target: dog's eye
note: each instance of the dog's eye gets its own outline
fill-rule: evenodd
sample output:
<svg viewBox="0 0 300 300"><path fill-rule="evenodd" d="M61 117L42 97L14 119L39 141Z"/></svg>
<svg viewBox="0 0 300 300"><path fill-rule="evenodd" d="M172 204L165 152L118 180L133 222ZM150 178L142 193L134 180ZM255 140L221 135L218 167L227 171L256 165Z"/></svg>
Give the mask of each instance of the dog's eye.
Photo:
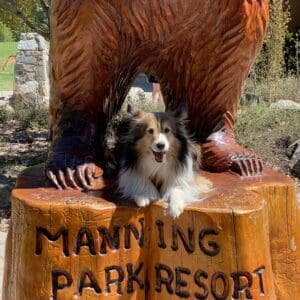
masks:
<svg viewBox="0 0 300 300"><path fill-rule="evenodd" d="M170 132L170 128L165 128L164 131L164 133L169 133Z"/></svg>
<svg viewBox="0 0 300 300"><path fill-rule="evenodd" d="M154 129L153 128L149 128L148 131L148 133L153 134L154 133Z"/></svg>

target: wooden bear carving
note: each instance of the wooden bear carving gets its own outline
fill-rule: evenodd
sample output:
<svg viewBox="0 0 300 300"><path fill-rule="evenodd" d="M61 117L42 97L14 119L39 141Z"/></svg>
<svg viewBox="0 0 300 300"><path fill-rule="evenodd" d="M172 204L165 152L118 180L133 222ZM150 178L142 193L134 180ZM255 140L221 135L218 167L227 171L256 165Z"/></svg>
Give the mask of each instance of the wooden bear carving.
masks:
<svg viewBox="0 0 300 300"><path fill-rule="evenodd" d="M51 46L52 65L51 69L52 83L52 92L50 110L50 121L52 145L46 167L46 174L57 187L90 188L96 167L103 162L103 138L108 123L119 110L136 75L141 72L154 76L160 82L167 109L173 109L183 102L187 103L189 110L190 128L198 142L202 144L203 164L206 169L214 171L224 171L230 169L244 176L256 175L262 171L262 163L256 155L244 149L235 142L233 127L238 103L245 80L262 44L268 21L268 0L224 0L220 1L202 0L109 0L72 0L53 0L51 11L52 41Z"/></svg>

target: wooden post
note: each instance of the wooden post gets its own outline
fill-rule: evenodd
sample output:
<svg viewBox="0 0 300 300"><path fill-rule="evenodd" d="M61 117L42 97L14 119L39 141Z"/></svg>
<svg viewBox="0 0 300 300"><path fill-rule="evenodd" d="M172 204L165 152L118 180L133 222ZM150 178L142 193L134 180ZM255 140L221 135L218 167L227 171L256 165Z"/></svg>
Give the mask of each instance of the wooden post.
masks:
<svg viewBox="0 0 300 300"><path fill-rule="evenodd" d="M179 218L175 220L165 214L164 203L160 201L143 210L130 203L120 203L113 184L99 181L99 191L87 193L72 190L60 191L45 186L41 167L34 167L21 174L12 197L12 219L7 242L3 299L11 300L58 299L201 299L295 299L295 295L300 295L300 224L294 184L292 180L268 168L263 177L246 179L227 173L216 174L204 173L214 184L214 189L204 201L190 204Z"/></svg>

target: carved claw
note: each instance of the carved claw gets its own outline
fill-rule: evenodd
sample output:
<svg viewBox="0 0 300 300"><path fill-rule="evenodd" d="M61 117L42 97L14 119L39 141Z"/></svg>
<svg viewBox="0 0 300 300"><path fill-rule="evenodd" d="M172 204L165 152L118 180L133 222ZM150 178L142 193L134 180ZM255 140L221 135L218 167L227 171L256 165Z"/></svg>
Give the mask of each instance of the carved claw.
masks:
<svg viewBox="0 0 300 300"><path fill-rule="evenodd" d="M97 168L95 164L90 162L91 163L84 163L79 165L74 168L70 167L62 167L61 169L57 168L53 169L46 167L46 175L55 186L60 190L65 189L70 189L72 188L80 190L89 190L93 189L93 183L94 179L99 177L99 174L97 174Z"/></svg>
<svg viewBox="0 0 300 300"><path fill-rule="evenodd" d="M261 158L257 157L256 155L252 153L242 152L236 152L229 157L232 163L230 167L230 170L239 174L244 177L256 176L261 174L263 169L263 164Z"/></svg>
<svg viewBox="0 0 300 300"><path fill-rule="evenodd" d="M89 143L82 137L68 137L54 143L50 152L48 160L46 163L45 174L58 189L69 189L88 190L93 189L93 183L94 179L102 175L102 170L96 166L93 160L93 149Z"/></svg>
<svg viewBox="0 0 300 300"><path fill-rule="evenodd" d="M62 190L62 188L58 182L56 175L54 174L55 173L49 170L46 170L46 175L51 181L58 189Z"/></svg>
<svg viewBox="0 0 300 300"><path fill-rule="evenodd" d="M72 168L67 168L66 173L66 177L68 181L71 186L71 187L76 189L80 190L82 189L78 186L74 177L75 170L71 169Z"/></svg>

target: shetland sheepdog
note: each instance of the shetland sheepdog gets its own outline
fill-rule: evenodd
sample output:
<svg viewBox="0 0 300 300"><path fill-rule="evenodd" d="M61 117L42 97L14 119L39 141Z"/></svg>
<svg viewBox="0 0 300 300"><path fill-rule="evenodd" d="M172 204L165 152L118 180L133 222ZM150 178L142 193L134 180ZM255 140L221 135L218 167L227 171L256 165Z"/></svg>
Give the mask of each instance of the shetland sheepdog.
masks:
<svg viewBox="0 0 300 300"><path fill-rule="evenodd" d="M161 112L149 113L135 110L129 105L127 110L128 114L127 121L127 126L124 127L122 135L119 139L121 152L120 169L118 176L118 187L123 197L133 199L139 207L144 207L156 200L163 199L168 203L167 213L175 218L179 216L183 211L186 204L192 201L201 199L201 193L207 192L211 188L211 183L206 179L196 174L194 169L195 159L195 151L192 143L187 133L186 124L187 114L186 110L181 107L177 110L173 112Z"/></svg>

